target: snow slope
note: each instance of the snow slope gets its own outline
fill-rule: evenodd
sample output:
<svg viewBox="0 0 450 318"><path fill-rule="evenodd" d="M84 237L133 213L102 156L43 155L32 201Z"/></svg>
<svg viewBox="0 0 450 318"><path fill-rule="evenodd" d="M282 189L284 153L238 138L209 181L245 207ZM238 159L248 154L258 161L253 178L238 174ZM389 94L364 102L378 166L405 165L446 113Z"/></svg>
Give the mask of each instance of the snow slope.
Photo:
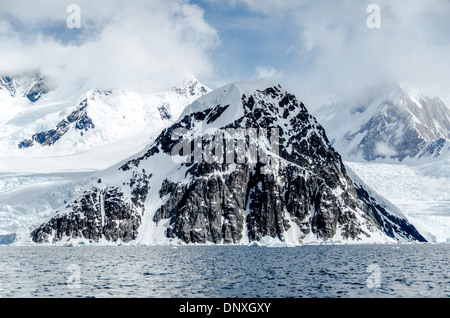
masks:
<svg viewBox="0 0 450 318"><path fill-rule="evenodd" d="M412 166L401 164L371 163L353 162L345 162L360 178L378 193L389 200L403 211L408 218L429 241L444 242L450 242L450 162L438 161L434 163Z"/></svg>

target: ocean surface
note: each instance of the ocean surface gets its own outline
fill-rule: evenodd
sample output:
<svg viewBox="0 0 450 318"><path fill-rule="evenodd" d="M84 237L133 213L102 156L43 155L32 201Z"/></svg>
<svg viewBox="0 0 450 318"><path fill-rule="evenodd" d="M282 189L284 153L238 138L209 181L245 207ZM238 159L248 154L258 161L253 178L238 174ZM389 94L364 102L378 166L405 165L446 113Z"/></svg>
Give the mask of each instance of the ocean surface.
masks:
<svg viewBox="0 0 450 318"><path fill-rule="evenodd" d="M95 247L18 247L10 246L0 247L0 297L42 297L157 298L324 298L425 297L442 298L450 296L450 245L421 244L417 245L366 245L358 246L324 245L293 247L216 246L145 247L141 246Z"/></svg>

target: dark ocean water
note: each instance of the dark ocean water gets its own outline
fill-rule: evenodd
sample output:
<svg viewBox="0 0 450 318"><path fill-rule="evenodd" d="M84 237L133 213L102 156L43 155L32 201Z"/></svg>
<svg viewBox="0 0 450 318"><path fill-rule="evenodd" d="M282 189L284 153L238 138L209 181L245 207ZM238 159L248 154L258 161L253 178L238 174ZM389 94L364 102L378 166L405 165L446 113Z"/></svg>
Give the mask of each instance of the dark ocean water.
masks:
<svg viewBox="0 0 450 318"><path fill-rule="evenodd" d="M143 247L0 247L0 297L71 297L202 298L318 298L355 297L359 298L390 297L450 297L450 245L375 245L353 246L323 245L282 248L227 246Z"/></svg>

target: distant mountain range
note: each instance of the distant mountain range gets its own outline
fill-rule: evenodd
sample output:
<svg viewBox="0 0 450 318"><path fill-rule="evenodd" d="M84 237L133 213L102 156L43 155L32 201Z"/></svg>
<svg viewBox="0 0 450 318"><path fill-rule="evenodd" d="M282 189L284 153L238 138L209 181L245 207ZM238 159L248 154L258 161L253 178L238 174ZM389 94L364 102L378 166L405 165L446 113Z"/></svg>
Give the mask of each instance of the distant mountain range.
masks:
<svg viewBox="0 0 450 318"><path fill-rule="evenodd" d="M10 116L2 118L3 126L0 132L0 154L7 155L23 155L32 154L43 156L48 154L68 155L106 145L127 137L148 138L155 135L176 119L187 105L211 90L191 75L187 75L181 80L179 85L168 91L156 94L140 94L135 92L116 89L104 90L92 90L85 92L67 92L62 96L52 91L44 89L47 85L44 77L38 76L31 77L27 82L23 77L5 77L0 79L0 90L7 91L12 99L7 99L4 103L15 110L10 112ZM36 105L30 107L30 102Z"/></svg>
<svg viewBox="0 0 450 318"><path fill-rule="evenodd" d="M331 140L332 144L345 160L362 161L375 161L411 163L426 162L450 158L450 110L441 99L424 95L419 92L397 86L390 90L374 91L364 98L347 102L337 102L324 105L313 113L325 128Z"/></svg>

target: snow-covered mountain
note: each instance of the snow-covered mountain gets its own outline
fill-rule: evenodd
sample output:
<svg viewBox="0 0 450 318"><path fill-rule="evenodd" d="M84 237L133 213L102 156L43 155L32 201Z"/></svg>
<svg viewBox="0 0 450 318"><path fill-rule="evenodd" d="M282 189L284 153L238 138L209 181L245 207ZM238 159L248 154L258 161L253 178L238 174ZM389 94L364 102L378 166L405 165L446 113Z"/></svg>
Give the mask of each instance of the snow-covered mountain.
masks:
<svg viewBox="0 0 450 318"><path fill-rule="evenodd" d="M92 90L81 93L77 92L60 96L47 95L45 100L37 103L32 108L29 104L7 105L10 109L16 107L17 111L11 114L7 120L3 115L4 124L0 131L0 154L14 156L65 156L74 154L110 144L126 138L135 138L148 142L148 138L153 137L175 120L187 105L210 90L192 76L186 76L179 85L169 91L157 94L143 94L115 89L105 90ZM14 91L21 89L16 85Z"/></svg>
<svg viewBox="0 0 450 318"><path fill-rule="evenodd" d="M428 97L418 92L397 86L393 89L381 91L375 90L361 98L355 98L350 102L337 102L324 105L313 113L325 128L336 150L342 155L345 160L354 161L366 161L416 163L421 163L450 158L450 110L441 99Z"/></svg>
<svg viewBox="0 0 450 318"><path fill-rule="evenodd" d="M361 181L353 180L349 177L338 153L331 147L324 130L296 97L277 84L265 80L246 83L234 83L218 89L200 98L186 108L178 120L165 130L141 152L122 162L83 180L77 196L56 210L52 216L32 231L28 240L38 243L101 242L150 244L191 243L243 244L269 237L285 242L299 243L328 241L369 242L425 241L400 211L367 189Z"/></svg>

